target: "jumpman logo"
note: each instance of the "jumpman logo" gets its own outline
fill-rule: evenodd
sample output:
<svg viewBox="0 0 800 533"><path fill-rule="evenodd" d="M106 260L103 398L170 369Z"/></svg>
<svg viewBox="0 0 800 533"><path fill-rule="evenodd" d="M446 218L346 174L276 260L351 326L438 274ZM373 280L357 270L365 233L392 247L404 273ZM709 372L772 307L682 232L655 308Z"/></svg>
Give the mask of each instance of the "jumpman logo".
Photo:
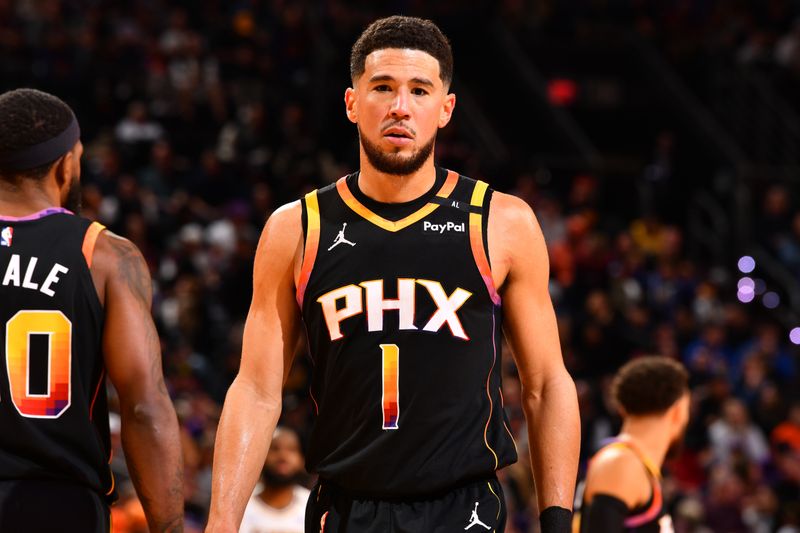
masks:
<svg viewBox="0 0 800 533"><path fill-rule="evenodd" d="M487 530L490 530L491 528L480 520L477 513L477 509L480 502L475 502L475 507L471 514L470 521L464 529L465 531L476 525L479 525L483 527Z"/></svg>
<svg viewBox="0 0 800 533"><path fill-rule="evenodd" d="M355 247L356 243L350 241L345 238L344 233L347 223L343 223L343 227L338 233L332 245L328 249L328 251L332 250L332 249L340 244L348 244Z"/></svg>

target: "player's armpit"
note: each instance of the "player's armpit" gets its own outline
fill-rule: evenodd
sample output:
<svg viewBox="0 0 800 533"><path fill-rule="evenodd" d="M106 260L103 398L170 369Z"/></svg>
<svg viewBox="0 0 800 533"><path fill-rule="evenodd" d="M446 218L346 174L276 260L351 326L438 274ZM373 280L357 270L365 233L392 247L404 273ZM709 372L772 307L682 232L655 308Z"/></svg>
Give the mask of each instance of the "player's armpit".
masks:
<svg viewBox="0 0 800 533"><path fill-rule="evenodd" d="M237 532L248 499L260 474L281 409L282 387L292 361L299 335L300 317L295 295L295 282L303 246L303 237L300 202L294 202L273 213L262 233L255 258L253 296L244 331L241 366L238 374L227 394L216 438L212 479L212 499L207 531L222 532Z"/></svg>
<svg viewBox="0 0 800 533"><path fill-rule="evenodd" d="M571 510L577 471L580 442L580 426L575 385L564 366L553 305L548 291L549 267L546 245L540 228L530 207L520 199L506 194L494 193L490 207L489 230L489 246L496 283L502 283L501 294L504 313L504 331L515 358L521 379L524 412L527 418L532 462L540 509L556 505Z"/></svg>
<svg viewBox="0 0 800 533"><path fill-rule="evenodd" d="M151 531L183 531L183 462L176 414L164 382L159 337L151 316L152 287L148 268L139 250L129 241L106 231L99 236L95 250L92 271L94 279L102 282L101 292L105 313L103 340L104 362L110 379L117 390L120 398L122 442L130 475L143 506Z"/></svg>

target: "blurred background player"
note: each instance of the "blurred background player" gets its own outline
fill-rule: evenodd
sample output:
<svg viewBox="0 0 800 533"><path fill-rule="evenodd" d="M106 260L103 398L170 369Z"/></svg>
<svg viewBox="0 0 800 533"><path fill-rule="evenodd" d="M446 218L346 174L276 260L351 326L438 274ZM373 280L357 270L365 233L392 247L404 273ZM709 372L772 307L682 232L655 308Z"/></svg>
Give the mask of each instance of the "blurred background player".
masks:
<svg viewBox="0 0 800 533"><path fill-rule="evenodd" d="M248 502L239 531L241 533L303 533L306 505L310 491L300 484L305 476L303 456L299 437L294 430L279 426L274 433L261 476L260 486Z"/></svg>
<svg viewBox="0 0 800 533"><path fill-rule="evenodd" d="M64 102L48 93L23 88L0 95L0 322L0 522L0 531L53 532L62 531L109 532L109 505L117 498L110 466L109 416L104 377L108 375L119 394L122 440L131 476L147 516L151 531L182 531L183 518L182 461L179 444L177 421L163 378L158 336L150 315L151 287L149 272L135 245L104 230L103 226L80 217L80 158L83 150L77 118Z"/></svg>
<svg viewBox="0 0 800 533"><path fill-rule="evenodd" d="M671 517L666 514L661 484L661 468L666 458L674 456L680 448L689 420L690 401L687 370L680 364L666 357L649 356L636 359L624 365L616 375L612 384L613 399L623 418L623 425L620 433L598 452L590 462L586 478L580 515L580 533L652 532L657 533L673 533Z"/></svg>

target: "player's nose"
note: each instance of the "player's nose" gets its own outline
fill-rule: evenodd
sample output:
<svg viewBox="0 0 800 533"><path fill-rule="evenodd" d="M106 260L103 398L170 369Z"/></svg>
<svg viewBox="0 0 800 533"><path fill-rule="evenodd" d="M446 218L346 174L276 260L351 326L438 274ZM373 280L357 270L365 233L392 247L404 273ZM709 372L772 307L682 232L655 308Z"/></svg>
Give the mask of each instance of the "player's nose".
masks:
<svg viewBox="0 0 800 533"><path fill-rule="evenodd" d="M406 118L410 115L409 109L410 93L403 89L396 91L390 110L390 115L394 118Z"/></svg>

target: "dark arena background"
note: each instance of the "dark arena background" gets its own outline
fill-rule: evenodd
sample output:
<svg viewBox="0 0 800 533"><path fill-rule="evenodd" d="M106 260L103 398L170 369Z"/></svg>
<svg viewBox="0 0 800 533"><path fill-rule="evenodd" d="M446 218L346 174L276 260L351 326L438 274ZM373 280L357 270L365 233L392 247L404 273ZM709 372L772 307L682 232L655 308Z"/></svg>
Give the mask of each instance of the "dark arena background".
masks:
<svg viewBox="0 0 800 533"><path fill-rule="evenodd" d="M166 377L181 423L186 464L187 530L202 531L208 511L213 444L222 402L239 363L243 324L250 300L253 255L260 230L273 209L358 168L358 136L343 112L350 46L366 25L380 15L405 14L433 18L453 42L457 103L454 122L438 134L438 163L522 197L534 208L549 244L552 293L558 316L563 353L579 391L583 437L581 471L602 440L619 430L619 419L606 398L610 375L630 358L655 352L680 360L691 370L692 419L682 454L665 467L665 497L678 532L800 532L800 201L800 3L796 0L549 0L344 2L339 0L205 1L0 0L0 90L32 86L58 95L74 108L84 130L83 213L133 241L144 252L156 285L153 311L161 336ZM506 350L503 393L522 460L499 474L508 500L510 533L539 530L516 370ZM285 390L282 422L306 437L313 417L308 391L310 364L301 345ZM113 466L121 496L113 511L116 533L142 531L144 520L126 471L114 414L115 444Z"/></svg>

